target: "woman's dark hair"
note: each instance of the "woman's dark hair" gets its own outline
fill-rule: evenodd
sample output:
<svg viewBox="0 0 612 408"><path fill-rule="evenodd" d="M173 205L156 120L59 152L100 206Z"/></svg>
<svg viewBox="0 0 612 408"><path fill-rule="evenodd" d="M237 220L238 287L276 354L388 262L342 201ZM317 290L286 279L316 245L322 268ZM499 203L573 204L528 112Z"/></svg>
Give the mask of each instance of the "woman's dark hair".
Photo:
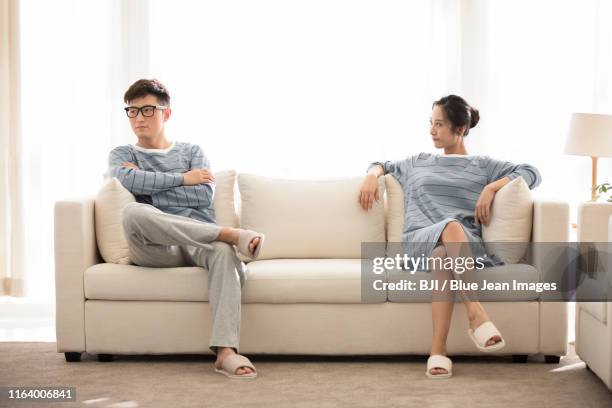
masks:
<svg viewBox="0 0 612 408"><path fill-rule="evenodd" d="M451 128L453 132L459 127L466 126L464 136L468 135L469 129L475 127L479 121L479 111L468 104L462 97L455 95L448 95L434 102L432 108L437 105L442 108L451 124Z"/></svg>
<svg viewBox="0 0 612 408"><path fill-rule="evenodd" d="M170 96L166 87L159 81L155 79L141 79L133 83L124 94L124 101L127 105L131 101L137 98L144 97L147 95L154 95L157 99L159 104L165 106L169 106L170 102Z"/></svg>

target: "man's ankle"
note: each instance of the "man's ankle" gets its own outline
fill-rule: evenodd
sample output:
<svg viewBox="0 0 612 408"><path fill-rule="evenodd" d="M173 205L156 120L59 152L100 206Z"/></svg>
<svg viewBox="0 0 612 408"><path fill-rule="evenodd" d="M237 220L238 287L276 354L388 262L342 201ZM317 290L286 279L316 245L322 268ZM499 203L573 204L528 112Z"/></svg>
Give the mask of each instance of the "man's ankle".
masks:
<svg viewBox="0 0 612 408"><path fill-rule="evenodd" d="M217 240L233 245L237 245L239 240L240 230L236 228L227 227L223 227L219 234L217 238Z"/></svg>
<svg viewBox="0 0 612 408"><path fill-rule="evenodd" d="M237 353L235 349L231 347L217 346L216 348L216 352L217 356L231 354Z"/></svg>

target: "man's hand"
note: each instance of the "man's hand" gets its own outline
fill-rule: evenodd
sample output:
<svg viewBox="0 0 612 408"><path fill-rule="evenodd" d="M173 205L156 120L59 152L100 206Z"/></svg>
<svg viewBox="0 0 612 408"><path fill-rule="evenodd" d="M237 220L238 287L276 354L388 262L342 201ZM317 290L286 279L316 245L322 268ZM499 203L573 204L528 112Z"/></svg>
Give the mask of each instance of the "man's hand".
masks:
<svg viewBox="0 0 612 408"><path fill-rule="evenodd" d="M125 161L127 162L122 163L121 167L133 168L138 170L139 168L136 164L129 162Z"/></svg>
<svg viewBox="0 0 612 408"><path fill-rule="evenodd" d="M194 185L214 182L214 175L209 170L205 169L194 169L182 174L184 175L183 185Z"/></svg>

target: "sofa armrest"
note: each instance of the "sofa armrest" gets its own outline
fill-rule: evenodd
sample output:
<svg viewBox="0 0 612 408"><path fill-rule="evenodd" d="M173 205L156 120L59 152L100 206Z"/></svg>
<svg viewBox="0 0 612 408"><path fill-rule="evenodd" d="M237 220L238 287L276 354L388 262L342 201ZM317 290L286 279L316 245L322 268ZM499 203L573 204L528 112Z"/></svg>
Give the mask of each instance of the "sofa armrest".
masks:
<svg viewBox="0 0 612 408"><path fill-rule="evenodd" d="M612 217L612 203L602 202L584 202L579 205L577 221L577 238L578 242L606 242L608 239L608 220L611 215Z"/></svg>
<svg viewBox="0 0 612 408"><path fill-rule="evenodd" d="M555 261L567 254L567 245L563 244L569 241L569 205L565 201L535 200L533 210L533 222L532 239L534 243L533 261L535 266L543 277L550 276L551 268L555 267ZM566 302L541 301L540 305L539 328L539 351L544 354L551 355L565 355L567 351L567 330L568 306ZM540 245L536 243L551 243Z"/></svg>
<svg viewBox="0 0 612 408"><path fill-rule="evenodd" d="M567 242L569 239L569 205L567 202L546 200L535 200L533 210L533 221L532 242Z"/></svg>
<svg viewBox="0 0 612 408"><path fill-rule="evenodd" d="M84 288L84 271L92 265L102 262L97 247L95 232L94 211L94 198L87 198L79 200L69 200L56 202L54 210L54 243L55 265L56 319L57 352L69 351L76 352L85 351L85 324L84 307L85 303Z"/></svg>

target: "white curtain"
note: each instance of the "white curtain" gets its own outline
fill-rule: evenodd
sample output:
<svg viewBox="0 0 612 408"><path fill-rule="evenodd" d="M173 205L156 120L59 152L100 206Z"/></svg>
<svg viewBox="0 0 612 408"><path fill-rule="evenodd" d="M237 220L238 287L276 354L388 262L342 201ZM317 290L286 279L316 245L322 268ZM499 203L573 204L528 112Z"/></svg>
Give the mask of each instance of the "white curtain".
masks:
<svg viewBox="0 0 612 408"><path fill-rule="evenodd" d="M101 186L106 169L108 153L112 147L127 142L128 129L122 100L124 91L135 78L149 76L148 45L149 32L148 1L58 0L50 2L41 0L21 0L21 18L23 114L23 153L25 198L22 206L25 215L25 249L24 267L28 274L27 296L39 302L54 303L53 230L53 206L57 200L95 195Z"/></svg>
<svg viewBox="0 0 612 408"><path fill-rule="evenodd" d="M23 264L24 257L23 214L23 181L22 177L21 130L20 112L21 108L19 22L19 5L17 0L0 0L0 296L9 296L20 297L25 295L25 276L26 270Z"/></svg>
<svg viewBox="0 0 612 408"><path fill-rule="evenodd" d="M571 217L575 221L577 205L590 199L591 174L590 157L568 156L563 153L569 120L572 112L591 112L612 114L612 30L609 25L612 18L612 2L605 0L558 1L550 0L529 1L525 0L501 1L471 0L464 3L463 35L466 40L463 45L464 93L477 106L481 108L482 120L474 134L471 146L490 155L528 162L537 166L543 174L543 183L536 191L537 196L561 199L571 204ZM601 159L599 169L599 182L612 180L612 159Z"/></svg>
<svg viewBox="0 0 612 408"><path fill-rule="evenodd" d="M280 0L173 3L153 0L151 4L152 31L151 71L166 83L173 95L173 117L168 124L171 136L201 144L216 169L228 168L272 176L295 177L331 177L364 174L367 164L376 159L404 157L414 151L430 149L427 127L432 100L450 91L459 92L461 83L460 1L388 1L318 0L290 2Z"/></svg>
<svg viewBox="0 0 612 408"><path fill-rule="evenodd" d="M21 143L22 176L3 176L2 198L8 181L23 186L24 198L16 210L25 213L23 270L27 272L30 296L53 301L53 203L64 198L94 195L100 187L109 151L116 145L136 142L122 110L123 91L137 78L158 78L169 87L174 112L168 124L168 138L201 144L216 170L227 169L280 177L337 177L363 174L369 161L402 158L420 151L433 151L427 127L432 102L445 94L458 93L481 110L482 121L467 139L468 152L536 164L545 178L535 193L575 203L589 199L589 159L563 155L566 126L571 111L594 111L612 113L611 10L606 0L532 1L441 0L399 1L312 0L287 2L282 0L173 2L153 0L123 1L21 0L21 69L23 124ZM610 178L612 166L601 159L600 181ZM20 232L2 230L3 249Z"/></svg>

